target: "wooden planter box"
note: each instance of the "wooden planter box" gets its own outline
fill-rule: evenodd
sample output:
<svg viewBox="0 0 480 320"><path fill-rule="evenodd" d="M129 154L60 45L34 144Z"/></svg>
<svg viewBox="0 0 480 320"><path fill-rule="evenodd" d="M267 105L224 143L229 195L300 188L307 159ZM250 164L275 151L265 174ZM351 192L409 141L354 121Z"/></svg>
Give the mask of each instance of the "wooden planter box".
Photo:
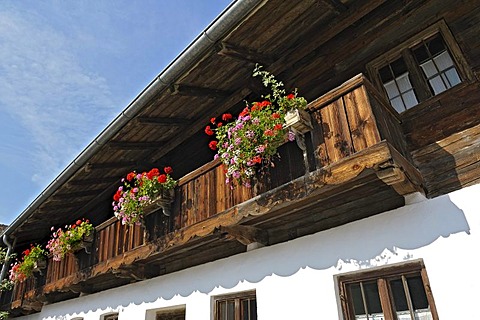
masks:
<svg viewBox="0 0 480 320"><path fill-rule="evenodd" d="M307 111L299 109L294 109L286 113L285 118L286 127L291 128L298 132L302 134L312 130L311 116Z"/></svg>

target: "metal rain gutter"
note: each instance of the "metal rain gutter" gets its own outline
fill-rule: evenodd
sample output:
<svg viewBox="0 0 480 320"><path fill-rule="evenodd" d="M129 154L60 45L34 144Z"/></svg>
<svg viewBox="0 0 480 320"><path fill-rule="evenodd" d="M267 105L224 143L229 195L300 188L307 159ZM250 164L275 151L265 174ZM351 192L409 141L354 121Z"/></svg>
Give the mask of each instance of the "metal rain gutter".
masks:
<svg viewBox="0 0 480 320"><path fill-rule="evenodd" d="M2 233L3 236L11 235L16 228L22 225L41 204L69 179L103 146L155 96L161 93L165 90L189 68L193 66L204 53L223 37L239 23L254 9L265 0L234 0L214 21L163 70L90 144L35 198L35 199Z"/></svg>
<svg viewBox="0 0 480 320"><path fill-rule="evenodd" d="M9 261L12 249L15 244L16 241L14 239L14 243L12 246L12 244L8 242L8 237L6 233L4 233L2 238L5 245L7 245L7 250L4 263L3 263L0 275L0 282L2 282L4 280L6 273L8 269Z"/></svg>

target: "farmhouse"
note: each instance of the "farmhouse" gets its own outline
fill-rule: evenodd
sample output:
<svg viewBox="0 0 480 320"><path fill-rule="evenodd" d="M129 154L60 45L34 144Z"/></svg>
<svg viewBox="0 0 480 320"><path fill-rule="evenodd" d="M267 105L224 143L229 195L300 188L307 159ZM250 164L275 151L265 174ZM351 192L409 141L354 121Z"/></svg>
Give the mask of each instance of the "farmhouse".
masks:
<svg viewBox="0 0 480 320"><path fill-rule="evenodd" d="M478 298L474 290L480 286L476 264L480 242L479 187L480 175L480 4L476 1L430 0L236 0L128 105L124 111L1 233L6 251L20 255L34 243L47 245L52 229L88 219L94 228L93 237L80 251L66 254L59 262L48 256L46 267L0 295L1 309L20 319L110 320L115 319L211 319L215 320L320 319L472 319ZM266 89L252 73L257 63L283 81L288 94L294 90L307 99L306 130L294 128L296 141L279 144L273 167L255 171L251 186L236 185L233 190L225 179L225 167L208 146L212 138L204 132L212 117L219 120L225 113L237 116L245 107L245 102L261 101ZM112 202L123 177L134 170L139 173L172 166L171 176L178 181L169 198L146 207L140 224L126 225L113 214ZM9 265L5 263L0 276L7 278Z"/></svg>

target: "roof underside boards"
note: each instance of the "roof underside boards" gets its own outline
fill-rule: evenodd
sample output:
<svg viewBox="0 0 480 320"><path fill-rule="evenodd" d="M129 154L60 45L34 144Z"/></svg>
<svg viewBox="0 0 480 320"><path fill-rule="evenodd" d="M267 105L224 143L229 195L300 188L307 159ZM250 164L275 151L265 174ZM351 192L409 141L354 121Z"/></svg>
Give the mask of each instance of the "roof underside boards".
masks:
<svg viewBox="0 0 480 320"><path fill-rule="evenodd" d="M80 169L39 206L33 213L13 234L19 245L48 238L51 225L63 225L81 217L87 217L97 225L112 216L111 197L123 176L131 170L143 171L155 166L171 165L175 169L174 177L178 178L210 160L213 154L203 144L208 138L201 133L211 116L217 116L226 111L238 111L244 106L244 101L259 98L259 81L250 77L256 61L264 63L265 67L285 83L287 88L298 87L303 95L310 101L364 69L356 60L344 65L342 58L358 50L360 59L371 59L375 48L380 42L372 43L372 51L365 47L373 32L381 29L388 34L388 21L392 22L396 16L405 13L404 1L364 0L351 1L325 0L291 1L271 0L265 2L205 54L198 58L196 64L170 85L169 89L157 94L111 139ZM368 15L372 17L367 25L364 18Z"/></svg>

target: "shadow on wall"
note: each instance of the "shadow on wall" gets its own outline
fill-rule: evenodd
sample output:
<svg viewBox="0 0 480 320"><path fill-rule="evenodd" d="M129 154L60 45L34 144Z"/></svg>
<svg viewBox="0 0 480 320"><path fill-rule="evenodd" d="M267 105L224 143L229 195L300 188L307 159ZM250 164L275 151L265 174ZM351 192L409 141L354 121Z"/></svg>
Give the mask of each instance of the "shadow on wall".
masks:
<svg viewBox="0 0 480 320"><path fill-rule="evenodd" d="M288 242L238 255L153 279L129 285L127 290L121 287L75 299L75 312L86 312L111 308L116 309L130 305L153 302L159 299L169 300L178 295L186 297L195 292L209 294L215 287L231 288L244 281L255 283L273 274L285 277L291 276L300 270L307 267L318 270L334 267L341 270L341 261L354 262L361 266L368 266L377 259L386 263L388 257L381 257L388 251L395 253L397 249L413 250L426 246L439 238L462 232L469 233L470 229L464 213L450 200L449 196L443 196L435 199L414 204L335 228ZM43 308L42 316L57 319L59 314L69 314L73 312L71 302L66 301ZM79 305L83 309L78 311Z"/></svg>

